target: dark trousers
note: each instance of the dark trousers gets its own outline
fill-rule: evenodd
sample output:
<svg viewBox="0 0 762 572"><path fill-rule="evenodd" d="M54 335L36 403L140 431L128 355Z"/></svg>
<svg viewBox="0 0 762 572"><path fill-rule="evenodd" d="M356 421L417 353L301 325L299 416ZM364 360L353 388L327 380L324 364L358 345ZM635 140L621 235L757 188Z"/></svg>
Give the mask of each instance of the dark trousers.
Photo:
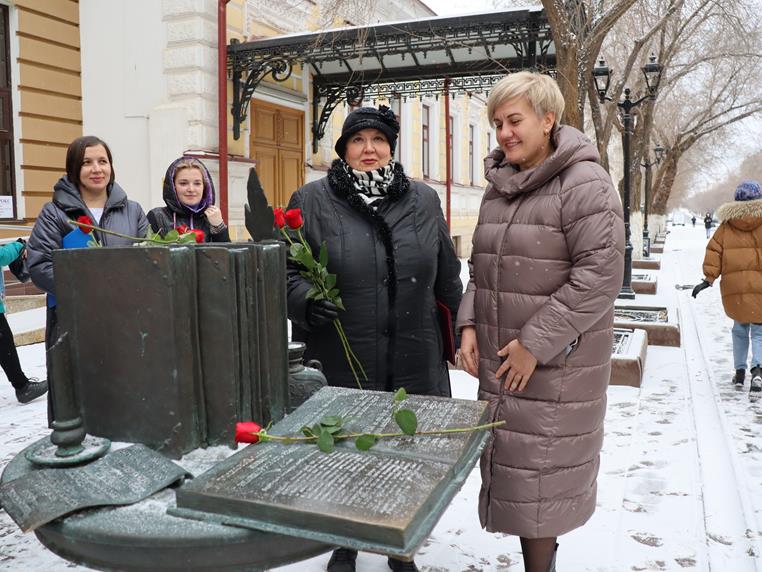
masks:
<svg viewBox="0 0 762 572"><path fill-rule="evenodd" d="M0 365L11 383L15 389L19 389L27 383L28 379L22 371L16 347L13 339L13 335L4 313L0 313Z"/></svg>
<svg viewBox="0 0 762 572"><path fill-rule="evenodd" d="M48 352L49 348L58 340L58 331L56 307L48 307L46 315L46 324L45 339L46 359L47 375L49 390L47 395L48 401L48 425L50 428L55 418L52 397L54 377Z"/></svg>

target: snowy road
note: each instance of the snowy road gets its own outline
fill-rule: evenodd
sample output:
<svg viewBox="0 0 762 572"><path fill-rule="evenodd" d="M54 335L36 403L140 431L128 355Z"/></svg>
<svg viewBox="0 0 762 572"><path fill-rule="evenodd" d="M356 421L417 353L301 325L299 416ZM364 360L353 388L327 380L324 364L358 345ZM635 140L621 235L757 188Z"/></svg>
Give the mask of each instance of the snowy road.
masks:
<svg viewBox="0 0 762 572"><path fill-rule="evenodd" d="M718 286L706 290L694 301L689 290L676 290L673 285L695 283L701 278L701 263L705 242L703 228L677 228L669 235L656 296L638 296L638 302L663 304L680 314L683 345L679 348L649 346L642 389L610 387L599 487L598 509L588 525L561 538L558 559L559 572L650 571L751 572L762 568L759 561L762 496L762 401L750 405L746 390L736 390L730 381L733 368L729 320L722 311ZM480 531L476 514L479 477L474 471L415 559L423 571L523 571L518 539ZM45 401L17 406L9 383L0 378L0 469L22 448L45 434ZM32 534L22 535L4 512L0 512L0 571L57 571L86 569L66 562L43 548ZM40 345L22 348L21 357L28 375L44 375L44 356ZM456 397L474 398L476 382L462 372L455 372L453 384ZM361 553L357 568L362 572L388 571L384 557ZM279 572L317 572L325 569L327 555L283 568Z"/></svg>

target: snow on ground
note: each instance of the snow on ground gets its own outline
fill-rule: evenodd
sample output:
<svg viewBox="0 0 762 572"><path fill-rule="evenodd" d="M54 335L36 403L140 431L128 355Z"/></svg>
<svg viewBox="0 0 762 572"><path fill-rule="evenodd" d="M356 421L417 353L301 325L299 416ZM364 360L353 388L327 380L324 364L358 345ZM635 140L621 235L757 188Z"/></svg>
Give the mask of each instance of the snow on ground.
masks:
<svg viewBox="0 0 762 572"><path fill-rule="evenodd" d="M718 287L707 289L694 301L689 290L676 290L674 285L695 284L701 279L701 263L705 245L704 228L675 228L668 237L656 296L638 295L636 302L665 305L679 315L683 342L681 348L649 347L642 388L610 387L604 446L599 481L598 510L587 525L559 539L558 571L565 572L648 571L742 572L758 570L762 509L762 440L759 430L762 419L762 402L749 404L746 390L736 390L730 381L733 369L729 319L723 314ZM415 559L421 569L428 572L463 571L523 571L518 538L481 531L475 510L480 484L477 470L473 472ZM11 387L0 373L0 469L22 448L47 433L44 399L22 407L15 402ZM44 549L33 534L22 535L6 514L0 511L0 570L55 572L86 569L67 562ZM20 349L26 374L44 377L44 354L41 344ZM473 400L477 383L464 372L453 372L454 396ZM325 569L327 554L304 562L278 568L278 572L317 572ZM360 572L388 571L385 557L362 553L357 560Z"/></svg>

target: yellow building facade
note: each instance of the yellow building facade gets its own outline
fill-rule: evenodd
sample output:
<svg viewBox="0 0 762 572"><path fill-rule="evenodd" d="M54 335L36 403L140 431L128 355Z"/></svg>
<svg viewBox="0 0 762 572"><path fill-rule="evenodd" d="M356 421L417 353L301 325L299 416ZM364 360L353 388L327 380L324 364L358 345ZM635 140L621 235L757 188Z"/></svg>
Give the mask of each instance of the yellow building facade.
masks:
<svg viewBox="0 0 762 572"><path fill-rule="evenodd" d="M17 0L1 3L4 42L2 59L5 64L7 95L3 96L5 134L0 195L5 202L0 207L0 218L3 222L27 225L33 223L43 204L50 199L53 184L61 175L68 143L82 134L82 96L79 17L79 3L75 0Z"/></svg>

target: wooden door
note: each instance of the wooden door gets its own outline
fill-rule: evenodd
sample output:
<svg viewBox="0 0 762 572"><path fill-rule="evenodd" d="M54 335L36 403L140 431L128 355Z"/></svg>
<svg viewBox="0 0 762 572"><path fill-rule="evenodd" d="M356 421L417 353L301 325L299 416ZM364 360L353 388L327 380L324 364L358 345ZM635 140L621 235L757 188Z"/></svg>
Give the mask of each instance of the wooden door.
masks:
<svg viewBox="0 0 762 572"><path fill-rule="evenodd" d="M256 168L268 200L272 207L286 207L292 193L304 184L304 112L269 103L252 100L251 105L250 153L252 158L257 161Z"/></svg>

